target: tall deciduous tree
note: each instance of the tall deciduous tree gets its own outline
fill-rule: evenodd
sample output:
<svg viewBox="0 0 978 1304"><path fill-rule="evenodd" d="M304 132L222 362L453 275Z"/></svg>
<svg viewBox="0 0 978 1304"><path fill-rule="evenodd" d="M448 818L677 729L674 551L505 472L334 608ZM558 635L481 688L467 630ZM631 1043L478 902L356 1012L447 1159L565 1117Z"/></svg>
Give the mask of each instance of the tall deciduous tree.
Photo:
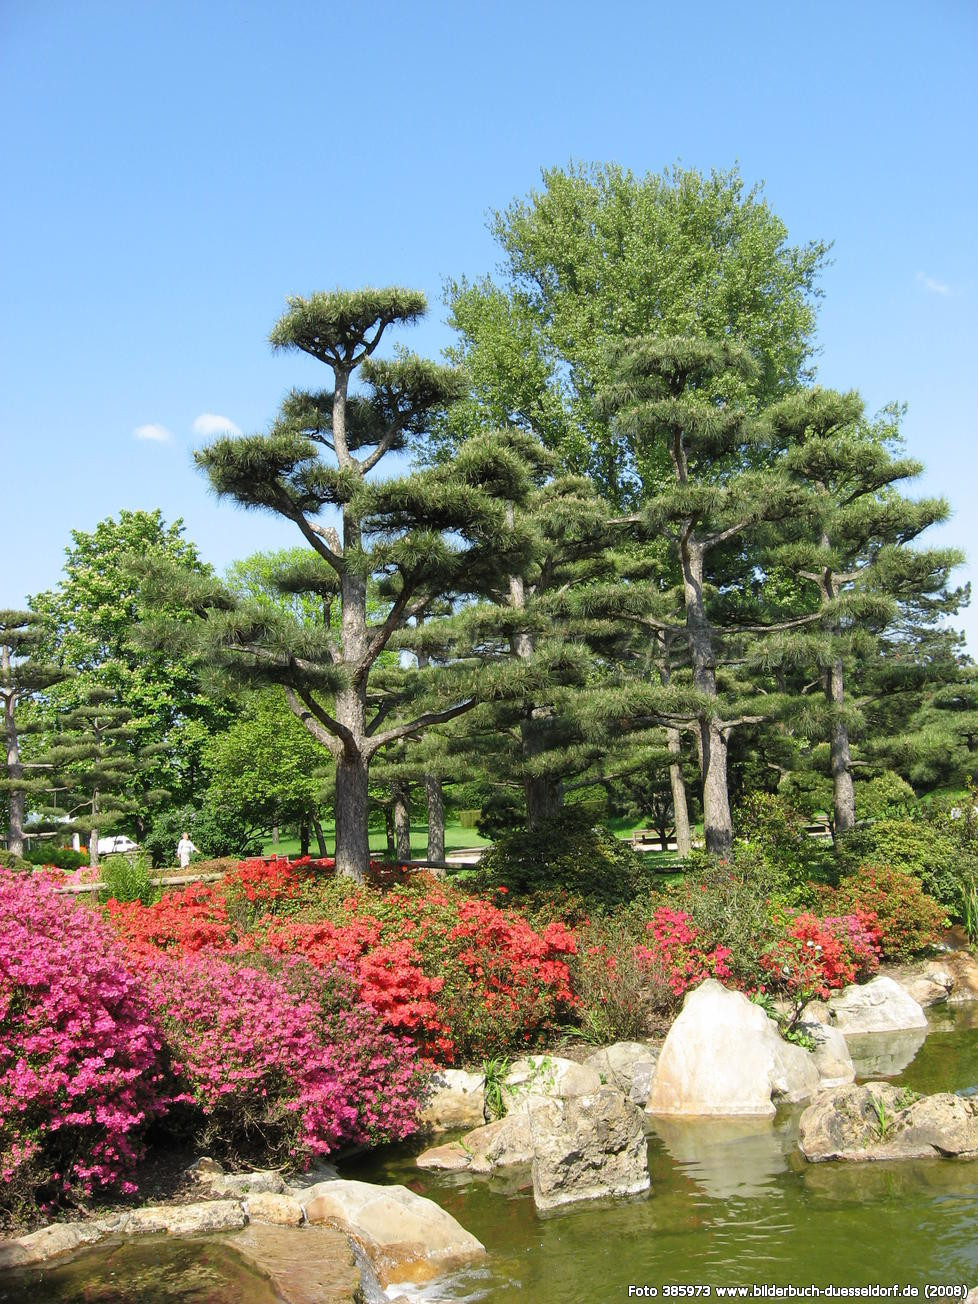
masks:
<svg viewBox="0 0 978 1304"><path fill-rule="evenodd" d="M290 708L335 760L336 863L340 871L360 879L368 869L368 781L370 762L379 750L471 710L478 699L471 682L472 663L458 663L434 676L408 666L378 670L378 660L416 616L430 609L439 597L481 593L500 569L516 573L527 548L526 537L507 528L505 504L520 498L530 486L525 466L511 450L486 435L465 443L450 466L383 481L369 475L387 458L424 434L433 415L458 395L459 382L454 372L407 353L383 361L374 355L388 327L417 321L426 309L423 294L398 288L295 297L270 335L274 348L302 351L332 371L333 387L318 393L292 393L268 435L219 439L196 455L218 495L292 520L309 546L308 560L276 578L277 587L315 594L338 609L338 633L329 619L316 631L282 615L245 609L210 618L211 656L230 670L259 681L282 683ZM367 602L371 581L386 608L382 617L371 619ZM331 507L339 512L338 528L322 517ZM352 392L355 378L364 390Z"/></svg>

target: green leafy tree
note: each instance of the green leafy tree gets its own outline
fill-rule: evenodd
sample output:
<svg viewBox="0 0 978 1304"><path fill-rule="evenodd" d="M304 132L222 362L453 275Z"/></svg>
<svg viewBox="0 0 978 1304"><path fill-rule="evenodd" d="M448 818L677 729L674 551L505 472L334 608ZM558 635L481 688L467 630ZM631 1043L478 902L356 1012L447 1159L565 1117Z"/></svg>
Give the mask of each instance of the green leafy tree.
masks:
<svg viewBox="0 0 978 1304"><path fill-rule="evenodd" d="M542 188L494 215L490 225L504 258L499 280L449 282L447 296L452 322L460 337L449 358L466 366L470 391L437 428L439 438L453 440L459 433L511 424L536 432L569 472L591 475L605 497L618 506L630 505L648 488L648 470L637 465L635 445L593 402L614 378L607 347L619 339L649 334L739 339L755 365L749 373L738 369L725 378L727 392L749 406L766 404L806 376L815 324L816 279L828 252L824 244L791 245L783 222L771 210L758 187L747 188L736 169L707 175L678 167L665 174L638 177L614 164L545 170Z"/></svg>
<svg viewBox="0 0 978 1304"><path fill-rule="evenodd" d="M199 752L206 738L228 720L228 705L201 687L199 663L173 640L149 652L136 638L140 622L152 613L178 623L191 618L185 606L155 597L149 602L142 587L145 565L164 560L189 577L208 577L212 572L186 538L180 520L167 525L160 511L123 511L100 522L91 533L73 531L62 579L56 588L31 598L31 607L41 625L49 656L70 675L44 695L48 718L81 705L95 689L108 691L114 704L128 712L129 747L154 757L151 767L135 766L126 807L135 811L136 826L141 834L148 825L149 805L141 806L140 791L166 790L176 802L192 799L203 786Z"/></svg>

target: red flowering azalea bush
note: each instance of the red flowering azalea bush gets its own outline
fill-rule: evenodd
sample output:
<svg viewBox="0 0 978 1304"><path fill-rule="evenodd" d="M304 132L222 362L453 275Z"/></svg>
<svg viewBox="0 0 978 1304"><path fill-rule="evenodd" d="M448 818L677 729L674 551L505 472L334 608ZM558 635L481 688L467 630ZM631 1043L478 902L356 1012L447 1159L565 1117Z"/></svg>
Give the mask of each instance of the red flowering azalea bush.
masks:
<svg viewBox="0 0 978 1304"><path fill-rule="evenodd" d="M727 962L731 953L730 948L722 945L710 946L704 942L690 915L671 906L662 905L655 910L651 921L646 924L647 941L636 948L640 958L651 971L661 967L666 971L673 995L679 997L708 978L724 981L732 977Z"/></svg>
<svg viewBox="0 0 978 1304"><path fill-rule="evenodd" d="M246 959L235 963L217 954L160 956L145 966L147 989L162 1019L173 1060L172 1070L183 1091L179 1099L190 1108L190 1125L206 1144L233 1155L256 1153L293 1165L349 1145L404 1139L413 1129L424 1078L410 1044L384 1031L377 1015L358 1000L354 983L342 972L319 973L299 959L287 959L270 968Z"/></svg>
<svg viewBox="0 0 978 1304"><path fill-rule="evenodd" d="M57 895L45 876L0 873L0 1206L7 1208L88 1196L98 1189L135 1190L130 1177L142 1153L141 1137L145 1124L164 1110L160 1026L140 984L128 968L118 942L99 914Z"/></svg>

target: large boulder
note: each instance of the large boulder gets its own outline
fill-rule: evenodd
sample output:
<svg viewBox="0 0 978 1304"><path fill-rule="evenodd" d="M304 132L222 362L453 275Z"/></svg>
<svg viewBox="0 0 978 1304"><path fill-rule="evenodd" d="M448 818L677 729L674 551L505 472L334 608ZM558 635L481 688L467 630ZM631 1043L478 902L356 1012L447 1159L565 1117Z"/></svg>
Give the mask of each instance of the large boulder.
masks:
<svg viewBox="0 0 978 1304"><path fill-rule="evenodd" d="M418 1115L420 1127L433 1131L445 1131L460 1128L475 1128L485 1122L485 1074L457 1069L439 1069L431 1077L427 1093Z"/></svg>
<svg viewBox="0 0 978 1304"><path fill-rule="evenodd" d="M927 1019L920 1005L893 978L878 976L866 984L846 987L840 994L831 998L829 1005L834 1025L847 1035L853 1034L900 1031L927 1027Z"/></svg>
<svg viewBox="0 0 978 1304"><path fill-rule="evenodd" d="M340 1179L321 1183L305 1192L304 1214L309 1223L324 1223L345 1232L361 1245L383 1285L395 1281L425 1281L485 1257L485 1248L450 1215L433 1202L400 1185L380 1186L358 1181Z"/></svg>
<svg viewBox="0 0 978 1304"><path fill-rule="evenodd" d="M978 1101L944 1093L914 1100L910 1094L886 1082L873 1082L862 1085L843 1087L822 1094L803 1114L799 1123L799 1147L808 1161L844 1160L862 1162L877 1160L978 1156Z"/></svg>
<svg viewBox="0 0 978 1304"><path fill-rule="evenodd" d="M937 960L925 960L896 965L888 965L881 970L881 976L892 978L923 1008L946 1002L954 987L954 978L946 965Z"/></svg>
<svg viewBox="0 0 978 1304"><path fill-rule="evenodd" d="M812 1054L781 1039L776 1023L740 992L729 991L715 980L708 980L686 996L683 1009L671 1028L659 1056L646 1109L650 1114L672 1116L772 1116L775 1112L774 1098L795 1102L810 1098L819 1088L819 1075Z"/></svg>
<svg viewBox="0 0 978 1304"><path fill-rule="evenodd" d="M584 1061L585 1066L592 1068L597 1072L602 1083L616 1087L634 1103L644 1107L647 1101L659 1052L658 1048L642 1042L622 1041L598 1050Z"/></svg>
<svg viewBox="0 0 978 1304"><path fill-rule="evenodd" d="M625 1098L616 1087L605 1086L588 1095L551 1099L528 1115L533 1144L532 1178L535 1204L540 1211L599 1198L619 1198L647 1194L650 1186L643 1112Z"/></svg>
<svg viewBox="0 0 978 1304"><path fill-rule="evenodd" d="M460 1140L427 1150L416 1159L419 1168L452 1171L467 1170L480 1175L490 1175L498 1169L530 1164L533 1157L533 1144L528 1111L512 1113L470 1132Z"/></svg>
<svg viewBox="0 0 978 1304"><path fill-rule="evenodd" d="M941 968L951 977L952 987L948 1001L953 1004L978 1000L978 960L968 952L959 950L945 954L940 961Z"/></svg>
<svg viewBox="0 0 978 1304"><path fill-rule="evenodd" d="M507 1113L519 1112L524 1113L532 1112L544 1101L555 1098L566 1099L596 1091L602 1086L600 1074L595 1068L563 1057L547 1055L532 1055L516 1061L511 1067L504 1081L502 1093L502 1104Z"/></svg>

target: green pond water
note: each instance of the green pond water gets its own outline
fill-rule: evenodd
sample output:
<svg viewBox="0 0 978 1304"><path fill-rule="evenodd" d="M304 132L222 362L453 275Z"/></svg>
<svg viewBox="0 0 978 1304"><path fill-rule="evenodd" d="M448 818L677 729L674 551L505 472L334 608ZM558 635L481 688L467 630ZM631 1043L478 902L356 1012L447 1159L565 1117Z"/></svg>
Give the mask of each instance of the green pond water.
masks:
<svg viewBox="0 0 978 1304"><path fill-rule="evenodd" d="M488 1265L410 1293L427 1301L472 1300L581 1304L628 1299L628 1285L658 1287L661 1300L666 1286L914 1286L923 1300L925 1285L978 1283L978 1162L908 1161L879 1164L807 1164L797 1152L798 1109L782 1111L773 1122L747 1120L700 1122L656 1121L648 1143L653 1195L648 1200L587 1206L543 1216L536 1213L529 1188L515 1181L420 1173L409 1150L344 1167L344 1176L404 1184L441 1204L488 1247ZM88 1251L71 1262L0 1285L1 1304L66 1304L74 1300L100 1304L271 1304L275 1297L268 1286L218 1240L131 1244ZM925 1093L944 1090L978 1093L978 1006L960 1006L932 1015L929 1032L862 1039L851 1043L860 1077L885 1077Z"/></svg>

